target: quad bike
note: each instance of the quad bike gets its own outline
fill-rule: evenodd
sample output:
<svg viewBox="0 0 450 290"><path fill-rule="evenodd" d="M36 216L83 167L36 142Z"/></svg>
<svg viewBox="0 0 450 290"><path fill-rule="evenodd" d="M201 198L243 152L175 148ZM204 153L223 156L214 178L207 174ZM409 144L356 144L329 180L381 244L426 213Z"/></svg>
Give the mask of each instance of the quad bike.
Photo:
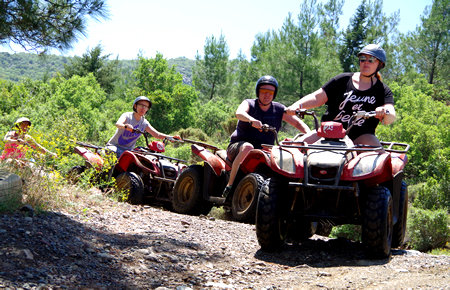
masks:
<svg viewBox="0 0 450 290"><path fill-rule="evenodd" d="M171 199L170 195L175 181L182 169L186 167L186 161L179 159L166 156L162 154L165 150L165 142L157 141L148 142L148 133L135 129L135 132L143 134L146 141L146 147L137 147L130 151L125 151L111 168L105 170L104 166L105 162L105 155L110 154L115 154L102 147L80 142L78 141L74 151L82 156L86 161L86 166L74 166L69 172L68 177L74 180L88 168L95 168L99 175L109 182L114 176L116 189L126 192L124 200L134 204L142 204L148 199L170 204ZM94 149L94 152L88 149ZM174 139L170 141L178 141Z"/></svg>
<svg viewBox="0 0 450 290"><path fill-rule="evenodd" d="M332 225L351 224L361 225L363 242L371 256L384 258L390 255L391 247L398 247L403 243L406 225L408 196L406 184L403 180L403 170L407 162L406 152L410 149L408 144L392 142L381 142L381 147L354 145L347 135L355 122L362 118L375 118L375 112L357 111L351 119L349 129L345 130L340 122L323 122L319 128L317 119L313 111L300 110L296 113L303 118L306 114L314 117L319 140L311 145L300 142L285 142L277 146L264 146L271 151L270 155L272 175L262 187L257 204L256 223L256 235L262 250L271 251L279 249L287 238L299 241L311 237L315 232L317 223L323 223Z"/></svg>
<svg viewBox="0 0 450 290"><path fill-rule="evenodd" d="M116 188L127 192L127 196L126 200L133 204L142 204L148 200L161 202L167 204L171 204L171 195L174 183L180 173L186 166L186 161L161 154L165 151L165 143L160 141L152 141L149 145L148 138L148 133L135 129L135 131L144 135L147 147L137 147L130 151L125 151L120 157L114 168L112 175L116 181ZM171 139L172 143L178 139ZM170 141L166 138L165 142Z"/></svg>
<svg viewBox="0 0 450 290"><path fill-rule="evenodd" d="M191 148L193 153L203 159L203 164L195 164L190 166L183 171L178 178L174 186L172 205L173 209L179 213L188 214L207 214L213 206L223 206L227 209L230 209L234 219L238 221L253 222L255 217L257 198L266 177L266 172L270 174L270 166L265 165L269 160L269 150L252 149L242 162L231 191L227 198L222 197L222 193L228 181L232 163L228 160L226 151L211 145L199 142L183 139L184 142L192 143ZM270 133L276 129L264 124L262 131Z"/></svg>
<svg viewBox="0 0 450 290"><path fill-rule="evenodd" d="M79 145L74 147L74 152L82 156L85 160L85 165L78 165L71 168L67 174L68 180L74 183L77 182L81 174L90 168L94 168L97 174L98 175L102 175L101 172L105 163L105 148L100 146L94 145L88 143L77 141L76 144Z"/></svg>

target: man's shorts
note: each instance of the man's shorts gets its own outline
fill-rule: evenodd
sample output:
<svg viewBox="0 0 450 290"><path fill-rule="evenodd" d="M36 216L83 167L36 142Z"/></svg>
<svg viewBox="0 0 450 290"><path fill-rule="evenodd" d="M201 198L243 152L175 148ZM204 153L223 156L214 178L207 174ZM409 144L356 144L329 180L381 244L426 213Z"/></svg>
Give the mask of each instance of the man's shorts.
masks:
<svg viewBox="0 0 450 290"><path fill-rule="evenodd" d="M238 155L240 148L244 143L249 143L245 141L239 141L234 143L229 144L228 148L227 149L227 159L232 162L233 162L237 155Z"/></svg>

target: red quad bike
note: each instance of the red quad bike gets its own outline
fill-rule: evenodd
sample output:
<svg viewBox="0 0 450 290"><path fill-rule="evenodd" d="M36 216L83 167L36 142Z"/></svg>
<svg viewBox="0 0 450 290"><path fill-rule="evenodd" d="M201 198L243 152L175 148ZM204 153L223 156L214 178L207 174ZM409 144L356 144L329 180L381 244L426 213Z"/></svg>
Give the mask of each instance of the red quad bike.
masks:
<svg viewBox="0 0 450 290"><path fill-rule="evenodd" d="M103 153L104 147L102 147L82 142L77 141L76 144L80 146L74 146L74 152L82 156L85 160L85 165L79 165L72 167L69 171L67 175L69 180L75 183L79 177L86 169L91 168L95 168L100 175L104 164Z"/></svg>
<svg viewBox="0 0 450 290"><path fill-rule="evenodd" d="M160 141L152 141L149 145L148 140L148 133L135 129L135 131L144 135L146 141L147 147L137 147L130 151L125 151L120 157L115 167L112 175L116 180L116 187L120 190L126 190L128 193L128 201L133 204L141 204L148 201L157 201L167 204L171 204L171 195L174 183L180 173L186 166L186 161L179 159L166 156L162 154L165 150L165 144ZM170 141L178 141L176 138Z"/></svg>
<svg viewBox="0 0 450 290"><path fill-rule="evenodd" d="M178 178L174 186L172 206L176 212L186 214L207 214L215 204L217 206L231 207L231 211L234 219L238 221L253 222L255 217L257 198L261 188L267 175L265 174L271 172L270 167L265 164L269 161L269 150L254 149L250 151L247 157L242 161L232 189L226 200L222 197L222 193L228 181L232 163L226 157L226 151L205 143L183 139L184 142L192 143L191 148L192 152L200 157L204 160L203 164L199 164L191 165L182 172ZM265 124L263 131L269 133L276 130Z"/></svg>
<svg viewBox="0 0 450 290"><path fill-rule="evenodd" d="M351 224L362 225L362 240L371 256L384 259L390 255L391 247L401 246L404 240L407 216L408 195L403 170L407 162L406 152L410 149L408 144L381 141L382 147L362 146L355 146L347 135L353 125L361 118L375 118L375 112L368 112L361 111L354 114L346 132L339 122L323 122L319 129L317 119L314 112L301 110L296 113L303 118L306 114L314 117L319 140L313 144L309 145L302 142L283 142L278 146L264 146L271 149L270 162L273 173L263 186L258 198L256 217L256 235L262 250L271 251L279 249L287 239L299 241L311 237L315 232L317 224L327 224L332 225Z"/></svg>

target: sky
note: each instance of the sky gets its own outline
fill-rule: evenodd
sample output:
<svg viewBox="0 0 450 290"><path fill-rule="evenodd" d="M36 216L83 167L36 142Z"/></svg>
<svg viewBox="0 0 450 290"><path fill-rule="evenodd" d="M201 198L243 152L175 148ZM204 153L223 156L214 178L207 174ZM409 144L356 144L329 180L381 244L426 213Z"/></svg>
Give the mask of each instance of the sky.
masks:
<svg viewBox="0 0 450 290"><path fill-rule="evenodd" d="M240 50L248 58L256 35L271 30L279 30L290 12L295 20L299 13L302 0L200 0L106 0L110 13L110 20L89 21L85 37L81 36L72 49L64 52L51 51L52 54L60 54L68 56L80 56L98 45L102 46L104 54L110 54L112 58L127 59L136 59L139 53L148 58L154 58L157 52L162 53L164 58L186 57L194 60L197 52L202 55L206 39L212 36L219 38L221 34L225 37L230 53L230 59L236 58ZM432 4L432 0L384 0L383 5L383 12L388 16L400 9L400 16L399 31L403 33L415 30L416 26L420 24L420 17L424 11L425 7ZM340 28L346 28L349 22L361 0L346 0L344 5ZM0 50L5 51L4 47Z"/></svg>

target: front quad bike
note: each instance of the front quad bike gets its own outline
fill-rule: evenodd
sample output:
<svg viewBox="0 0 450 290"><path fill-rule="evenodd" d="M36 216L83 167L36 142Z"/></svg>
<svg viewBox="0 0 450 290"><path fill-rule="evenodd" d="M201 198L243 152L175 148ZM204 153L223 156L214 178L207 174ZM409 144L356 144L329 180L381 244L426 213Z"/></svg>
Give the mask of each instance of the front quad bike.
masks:
<svg viewBox="0 0 450 290"><path fill-rule="evenodd" d="M270 172L270 168L267 164L269 161L269 152L257 149L253 149L242 162L233 186L231 192L226 199L222 197L222 193L228 181L232 163L226 157L226 151L205 143L184 139L183 142L192 143L191 148L192 152L204 160L202 165L196 164L190 166L181 173L176 182L174 187L172 205L174 210L179 213L196 215L208 213L214 205L218 206L231 207L231 211L234 219L238 221L253 222L254 220L258 195L264 182L266 172ZM276 129L264 125L263 131L270 133Z"/></svg>
<svg viewBox="0 0 450 290"><path fill-rule="evenodd" d="M179 159L166 156L162 154L165 150L165 144L160 141L152 141L149 145L148 138L148 133L140 131L135 129L136 132L144 134L147 147L137 147L130 151L125 151L120 157L115 167L112 175L116 180L116 188L126 192L125 200L133 204L141 204L145 202L156 201L167 204L171 204L171 194L174 183L180 173L186 166L186 161ZM170 141L178 141L174 139Z"/></svg>
<svg viewBox="0 0 450 290"><path fill-rule="evenodd" d="M362 225L362 240L371 256L384 258L389 256L391 248L400 246L403 242L406 227L407 199L407 188L403 178L403 170L407 162L406 152L410 149L408 144L381 141L382 147L360 146L354 145L347 135L352 125L345 131L339 122L322 122L320 129L314 112L301 110L296 113L301 117L308 114L314 117L319 140L310 145L299 142L285 142L278 146L267 146L271 152L272 175L263 186L258 200L256 218L256 234L262 250L273 251L277 249L288 239L300 240L311 237L316 231L315 225L327 224L331 225L352 224ZM373 118L376 114L359 111L353 116L350 123L354 124L361 118Z"/></svg>

